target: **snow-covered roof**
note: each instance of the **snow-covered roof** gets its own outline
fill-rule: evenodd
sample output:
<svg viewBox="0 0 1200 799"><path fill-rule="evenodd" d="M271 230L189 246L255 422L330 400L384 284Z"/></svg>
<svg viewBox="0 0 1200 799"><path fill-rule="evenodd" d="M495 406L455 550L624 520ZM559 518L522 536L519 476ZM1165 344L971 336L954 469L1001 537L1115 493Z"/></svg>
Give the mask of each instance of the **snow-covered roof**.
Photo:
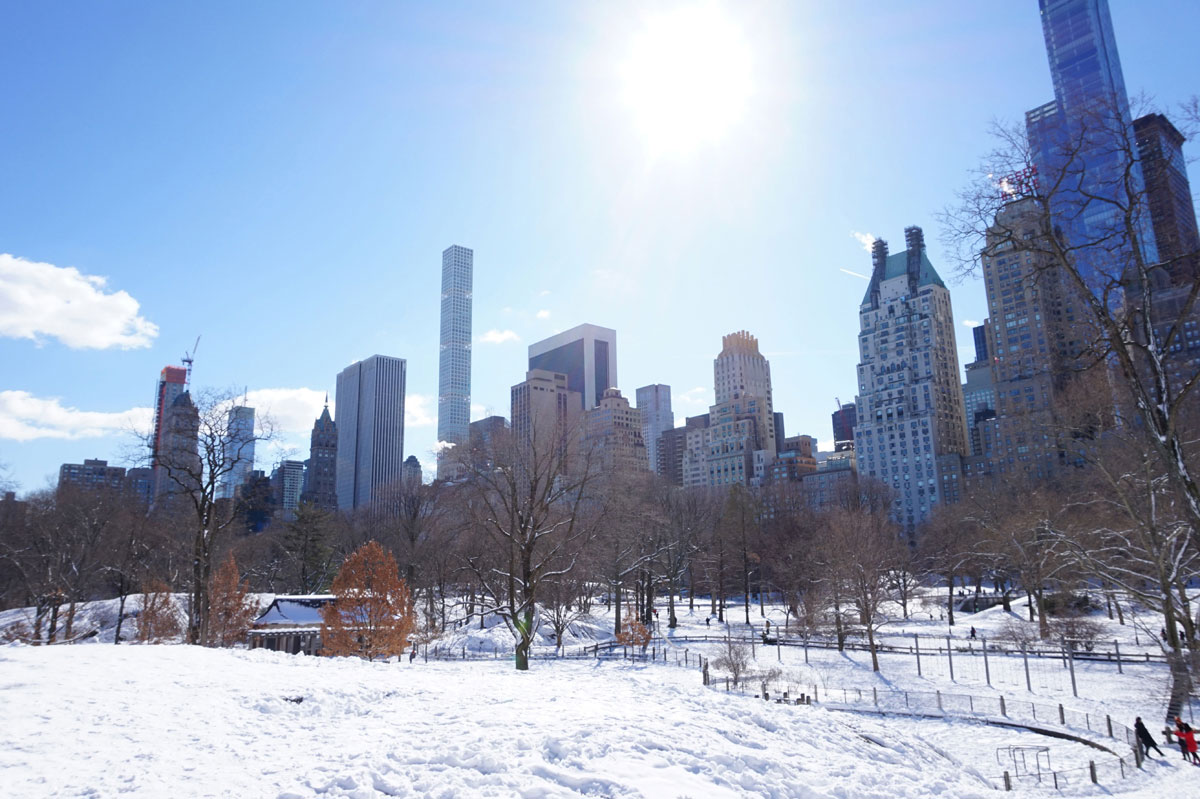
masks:
<svg viewBox="0 0 1200 799"><path fill-rule="evenodd" d="M277 597L266 610L255 622L255 626L283 626L294 627L308 625L316 626L322 623L320 609L335 599L334 595L291 595Z"/></svg>

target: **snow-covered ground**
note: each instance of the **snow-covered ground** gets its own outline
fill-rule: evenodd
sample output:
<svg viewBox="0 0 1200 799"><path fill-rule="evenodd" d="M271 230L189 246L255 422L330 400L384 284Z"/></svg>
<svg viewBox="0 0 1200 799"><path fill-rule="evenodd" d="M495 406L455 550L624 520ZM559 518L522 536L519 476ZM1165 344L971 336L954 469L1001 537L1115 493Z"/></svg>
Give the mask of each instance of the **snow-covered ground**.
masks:
<svg viewBox="0 0 1200 799"><path fill-rule="evenodd" d="M728 610L729 626L706 622L707 605L681 609L681 627L659 631L669 664L537 659L527 674L512 670L510 633L494 618L449 630L438 643L444 647L500 655L496 660L378 663L178 646L112 646L113 603L90 603L80 609L75 631L100 630L85 646L0 646L0 780L5 796L288 797L473 796L770 797L974 797L994 794L1010 747L1048 747L1049 767L1059 771L1113 762L1113 757L1073 742L967 720L890 717L780 704L702 687L698 670L671 666L685 651L715 656L721 645L682 638L747 633L742 607ZM954 673L951 680L946 653L924 652L920 676L911 654L883 654L881 674L871 673L868 653L809 648L807 664L801 647L756 647L756 669L776 668L801 691L815 684L828 699L839 688L930 691L1057 705L1130 724L1140 714L1153 732L1161 729L1168 684L1165 666L1148 664L1075 663L1079 698L1072 696L1069 671L1060 657L1031 662L1031 693L1020 657L992 653L986 675L977 645L965 639L971 625L988 638L1023 615L995 609L965 616L951 632L928 609L894 625L894 643L911 634L955 636ZM1176 749L1163 747L1168 756L1127 781L1107 780L1097 789L1076 770L1069 795L1200 796L1200 770L1183 765ZM611 619L601 608L572 628L566 649L611 638ZM1130 654L1161 650L1102 615L1094 617ZM554 641L543 626L536 650L549 656ZM750 609L755 633L761 632L764 618L756 605ZM22 618L20 610L0 614L0 628ZM777 629L783 610L768 605L764 612ZM1093 740L1127 752L1098 734Z"/></svg>

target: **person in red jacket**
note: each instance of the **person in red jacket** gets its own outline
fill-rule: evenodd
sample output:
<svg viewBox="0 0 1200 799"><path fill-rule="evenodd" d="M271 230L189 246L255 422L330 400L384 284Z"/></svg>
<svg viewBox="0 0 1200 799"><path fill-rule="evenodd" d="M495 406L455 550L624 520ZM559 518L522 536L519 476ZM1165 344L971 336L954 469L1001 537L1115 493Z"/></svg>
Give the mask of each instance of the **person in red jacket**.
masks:
<svg viewBox="0 0 1200 799"><path fill-rule="evenodd" d="M1200 765L1200 755L1197 751L1198 748L1194 730L1186 723L1182 721L1181 717L1177 716L1175 720L1176 729L1172 732L1179 740L1180 749L1184 756L1185 760L1189 760L1196 765Z"/></svg>

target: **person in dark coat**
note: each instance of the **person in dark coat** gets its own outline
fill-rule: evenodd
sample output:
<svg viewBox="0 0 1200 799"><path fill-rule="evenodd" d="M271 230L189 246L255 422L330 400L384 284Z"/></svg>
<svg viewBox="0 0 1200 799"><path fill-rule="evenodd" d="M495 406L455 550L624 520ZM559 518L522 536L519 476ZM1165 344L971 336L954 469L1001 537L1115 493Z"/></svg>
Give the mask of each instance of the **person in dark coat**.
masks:
<svg viewBox="0 0 1200 799"><path fill-rule="evenodd" d="M1161 756L1165 756L1159 748L1151 734L1145 726L1140 717L1137 716L1134 727L1138 741L1142 749L1144 757L1149 757L1149 751L1151 747Z"/></svg>
<svg viewBox="0 0 1200 799"><path fill-rule="evenodd" d="M1181 717L1176 716L1175 721L1176 730L1172 732L1178 738L1180 749L1184 759L1197 765L1200 765L1200 754L1197 753L1197 743L1193 728L1185 722L1182 721Z"/></svg>

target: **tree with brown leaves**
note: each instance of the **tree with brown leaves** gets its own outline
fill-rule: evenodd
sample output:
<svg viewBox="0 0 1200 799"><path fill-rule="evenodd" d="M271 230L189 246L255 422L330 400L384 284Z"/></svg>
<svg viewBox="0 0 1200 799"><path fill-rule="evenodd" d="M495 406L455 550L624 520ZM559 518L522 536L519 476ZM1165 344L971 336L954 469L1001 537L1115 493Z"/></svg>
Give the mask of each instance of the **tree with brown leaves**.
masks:
<svg viewBox="0 0 1200 799"><path fill-rule="evenodd" d="M322 610L322 653L331 656L355 656L373 660L403 653L416 626L416 615L411 594L406 584L399 576L395 559L377 541L369 541L349 556L333 581L332 591L336 599Z"/></svg>
<svg viewBox="0 0 1200 799"><path fill-rule="evenodd" d="M216 647L229 647L244 640L259 610L257 601L251 596L249 582L241 580L234 556L231 552L213 577L209 590L210 602L210 615L206 645Z"/></svg>

